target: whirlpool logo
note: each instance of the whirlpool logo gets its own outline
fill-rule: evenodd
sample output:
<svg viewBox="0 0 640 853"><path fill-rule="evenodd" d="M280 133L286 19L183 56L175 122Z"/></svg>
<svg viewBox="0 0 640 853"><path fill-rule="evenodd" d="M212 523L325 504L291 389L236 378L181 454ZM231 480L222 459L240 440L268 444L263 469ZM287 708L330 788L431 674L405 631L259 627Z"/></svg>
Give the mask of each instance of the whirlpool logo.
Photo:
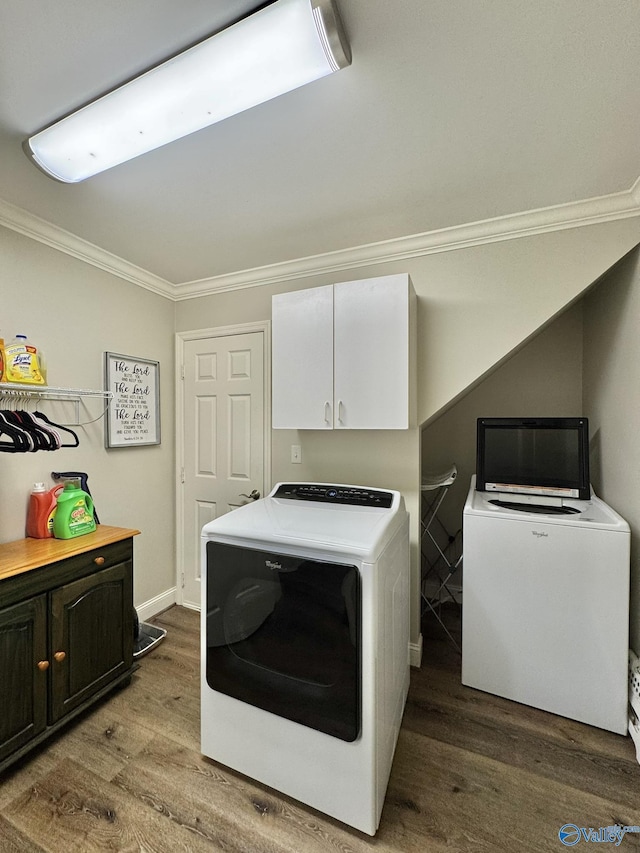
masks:
<svg viewBox="0 0 640 853"><path fill-rule="evenodd" d="M541 532L534 530L532 530L532 535L537 538L548 538L549 534L545 532Z"/></svg>
<svg viewBox="0 0 640 853"><path fill-rule="evenodd" d="M282 564L275 561L267 560L265 562L266 567L267 567L272 570L282 570Z"/></svg>

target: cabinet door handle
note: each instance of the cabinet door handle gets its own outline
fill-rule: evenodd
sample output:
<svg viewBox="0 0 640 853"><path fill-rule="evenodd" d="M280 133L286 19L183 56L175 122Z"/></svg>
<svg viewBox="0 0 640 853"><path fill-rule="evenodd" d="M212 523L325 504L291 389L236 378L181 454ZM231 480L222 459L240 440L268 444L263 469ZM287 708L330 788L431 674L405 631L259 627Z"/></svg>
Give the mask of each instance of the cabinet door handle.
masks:
<svg viewBox="0 0 640 853"><path fill-rule="evenodd" d="M61 662L65 660L66 656L66 652L64 651L58 651L53 654L54 659L58 662Z"/></svg>
<svg viewBox="0 0 640 853"><path fill-rule="evenodd" d="M325 401L324 412L324 419L326 423L330 425L331 423L331 406L329 401L327 401L326 403Z"/></svg>
<svg viewBox="0 0 640 853"><path fill-rule="evenodd" d="M342 400L338 400L338 422L342 424L343 422L343 404Z"/></svg>
<svg viewBox="0 0 640 853"><path fill-rule="evenodd" d="M99 556L94 558L94 562L95 564L100 566L104 564L105 563L105 559L103 556Z"/></svg>
<svg viewBox="0 0 640 853"><path fill-rule="evenodd" d="M38 669L41 671L45 671L49 668L50 664L51 663L47 660L40 660L37 664Z"/></svg>

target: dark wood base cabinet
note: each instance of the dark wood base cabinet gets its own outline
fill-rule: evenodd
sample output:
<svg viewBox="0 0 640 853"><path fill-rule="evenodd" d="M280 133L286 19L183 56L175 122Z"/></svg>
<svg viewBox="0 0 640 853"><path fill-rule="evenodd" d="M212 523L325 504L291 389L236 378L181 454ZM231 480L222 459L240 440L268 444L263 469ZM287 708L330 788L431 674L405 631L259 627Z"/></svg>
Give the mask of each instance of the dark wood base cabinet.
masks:
<svg viewBox="0 0 640 853"><path fill-rule="evenodd" d="M0 773L116 686L128 682L135 668L133 662L133 537L138 531L100 525L96 532L73 540L22 540L0 546Z"/></svg>

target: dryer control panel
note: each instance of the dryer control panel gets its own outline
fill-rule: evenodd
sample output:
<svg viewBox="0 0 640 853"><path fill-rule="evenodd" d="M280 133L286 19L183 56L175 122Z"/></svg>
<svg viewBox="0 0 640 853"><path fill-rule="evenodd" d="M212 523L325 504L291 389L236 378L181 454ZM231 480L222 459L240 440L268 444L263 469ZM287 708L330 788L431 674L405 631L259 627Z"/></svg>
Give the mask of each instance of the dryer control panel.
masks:
<svg viewBox="0 0 640 853"><path fill-rule="evenodd" d="M367 506L382 508L391 508L393 500L393 494L386 491L362 487L304 483L300 484L292 484L288 483L279 485L270 497L348 505Z"/></svg>

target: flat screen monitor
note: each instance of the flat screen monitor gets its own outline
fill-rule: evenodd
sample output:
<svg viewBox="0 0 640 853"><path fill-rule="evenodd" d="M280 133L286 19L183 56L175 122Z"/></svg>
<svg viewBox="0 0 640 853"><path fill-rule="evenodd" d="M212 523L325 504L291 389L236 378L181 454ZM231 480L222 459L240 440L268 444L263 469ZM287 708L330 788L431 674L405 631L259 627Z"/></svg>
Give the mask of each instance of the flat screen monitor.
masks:
<svg viewBox="0 0 640 853"><path fill-rule="evenodd" d="M586 500L590 499L588 419L584 418L479 418L477 422L477 450L476 489L482 491L545 496Z"/></svg>

